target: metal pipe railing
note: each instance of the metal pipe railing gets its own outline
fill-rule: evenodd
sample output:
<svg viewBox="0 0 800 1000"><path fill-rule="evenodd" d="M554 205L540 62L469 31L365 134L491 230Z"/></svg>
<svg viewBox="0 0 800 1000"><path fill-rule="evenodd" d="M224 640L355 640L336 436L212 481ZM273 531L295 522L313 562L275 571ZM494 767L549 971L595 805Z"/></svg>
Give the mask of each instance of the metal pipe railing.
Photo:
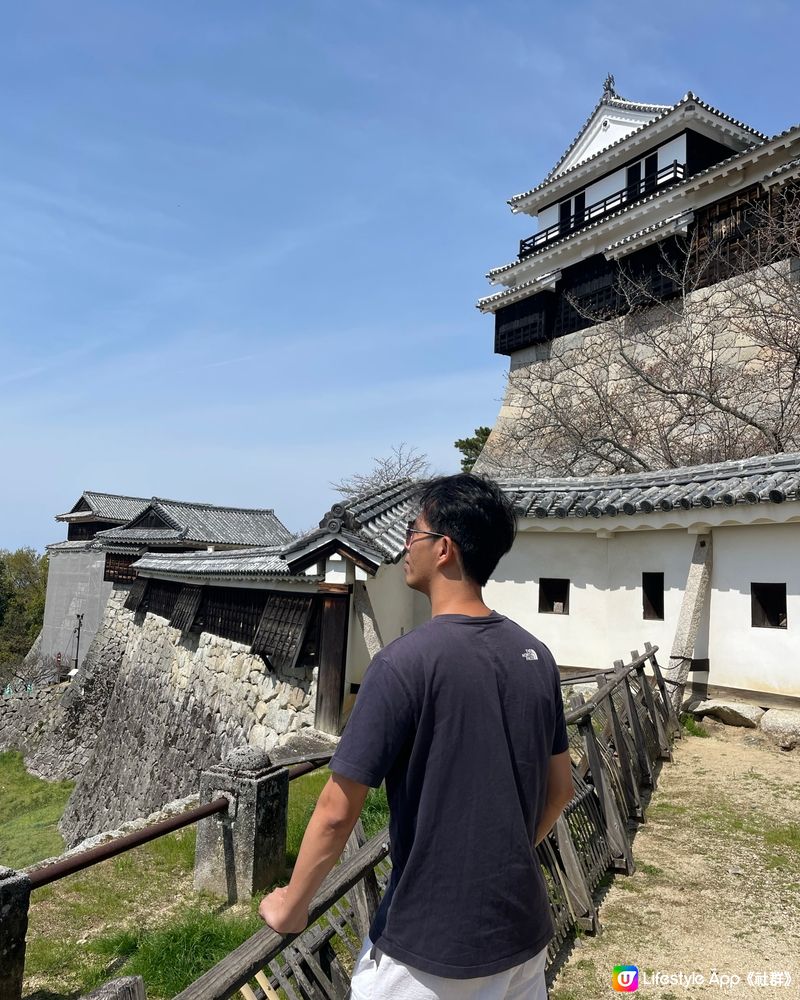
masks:
<svg viewBox="0 0 800 1000"><path fill-rule="evenodd" d="M87 868L165 835L192 824L211 815L227 811L229 807L229 800L225 797L221 797L206 804L195 807L177 815L84 851L40 867L26 870L32 889L36 889Z"/></svg>

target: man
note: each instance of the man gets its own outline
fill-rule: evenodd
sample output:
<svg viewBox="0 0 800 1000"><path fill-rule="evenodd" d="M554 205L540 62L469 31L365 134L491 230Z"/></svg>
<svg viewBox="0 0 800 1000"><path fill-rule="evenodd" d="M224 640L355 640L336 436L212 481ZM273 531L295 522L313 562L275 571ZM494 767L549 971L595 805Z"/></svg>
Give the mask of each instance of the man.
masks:
<svg viewBox="0 0 800 1000"><path fill-rule="evenodd" d="M385 781L390 810L392 876L352 976L352 1000L419 998L491 1000L513 997L546 1000L544 969L547 945L553 933L546 889L533 846L547 834L574 792L557 667L549 651L538 639L485 605L480 592L503 554L510 549L516 531L513 511L497 485L471 473L433 479L420 490L418 515L408 526L404 567L406 584L430 597L432 620L386 646L372 661L330 767L333 774L322 793L306 832L289 885L264 897L259 913L278 932L298 932L306 926L310 900L338 858L359 815L368 790Z"/></svg>

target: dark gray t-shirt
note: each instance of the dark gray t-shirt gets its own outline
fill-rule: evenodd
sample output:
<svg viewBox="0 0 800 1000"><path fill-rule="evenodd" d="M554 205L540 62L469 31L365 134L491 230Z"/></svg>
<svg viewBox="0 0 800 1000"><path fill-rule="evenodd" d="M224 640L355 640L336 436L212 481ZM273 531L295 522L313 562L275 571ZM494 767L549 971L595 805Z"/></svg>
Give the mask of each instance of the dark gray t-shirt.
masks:
<svg viewBox="0 0 800 1000"><path fill-rule="evenodd" d="M557 666L547 647L520 626L494 612L486 618L442 614L385 647L372 661L357 697L355 707L330 765L333 772L375 788L385 779L390 811L392 877L369 934L374 943L393 959L434 975L467 979L500 973L535 956L554 934L547 894L532 841L544 806L549 758L568 749Z"/></svg>

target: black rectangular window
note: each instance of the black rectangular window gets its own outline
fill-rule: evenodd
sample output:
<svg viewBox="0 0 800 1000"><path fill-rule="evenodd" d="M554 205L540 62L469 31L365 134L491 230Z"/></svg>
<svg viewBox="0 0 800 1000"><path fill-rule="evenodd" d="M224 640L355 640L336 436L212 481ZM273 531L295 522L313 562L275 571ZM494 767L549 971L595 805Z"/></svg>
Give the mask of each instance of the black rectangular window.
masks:
<svg viewBox="0 0 800 1000"><path fill-rule="evenodd" d="M787 616L786 583L751 583L751 605L752 627L771 628L787 628Z"/></svg>
<svg viewBox="0 0 800 1000"><path fill-rule="evenodd" d="M566 234L570 229L572 210L572 200L568 199L559 205L559 234Z"/></svg>
<svg viewBox="0 0 800 1000"><path fill-rule="evenodd" d="M539 582L539 613L562 614L569 614L569 591L570 583L569 579L541 578Z"/></svg>
<svg viewBox="0 0 800 1000"><path fill-rule="evenodd" d="M576 193L574 200L574 219L573 223L575 228L577 228L583 224L585 217L585 192Z"/></svg>
<svg viewBox="0 0 800 1000"><path fill-rule="evenodd" d="M626 177L626 195L629 200L633 200L639 197L640 191L642 162L640 161L627 168Z"/></svg>
<svg viewBox="0 0 800 1000"><path fill-rule="evenodd" d="M645 193L649 193L655 190L657 178L658 168L657 164L658 160L657 154L653 154L645 158L644 163L644 189Z"/></svg>
<svg viewBox="0 0 800 1000"><path fill-rule="evenodd" d="M643 620L664 620L664 572L642 572Z"/></svg>

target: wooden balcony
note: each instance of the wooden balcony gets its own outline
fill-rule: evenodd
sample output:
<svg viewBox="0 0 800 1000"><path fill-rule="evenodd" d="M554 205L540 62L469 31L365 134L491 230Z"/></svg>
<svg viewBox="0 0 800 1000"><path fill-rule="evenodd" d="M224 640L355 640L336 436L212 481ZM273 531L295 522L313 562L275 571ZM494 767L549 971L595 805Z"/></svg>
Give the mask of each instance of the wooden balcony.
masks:
<svg viewBox="0 0 800 1000"><path fill-rule="evenodd" d="M578 231L610 214L651 194L681 181L686 177L686 165L675 161L653 174L647 175L636 183L629 185L599 201L588 206L583 209L526 239L521 240L518 258L523 259L554 242Z"/></svg>

